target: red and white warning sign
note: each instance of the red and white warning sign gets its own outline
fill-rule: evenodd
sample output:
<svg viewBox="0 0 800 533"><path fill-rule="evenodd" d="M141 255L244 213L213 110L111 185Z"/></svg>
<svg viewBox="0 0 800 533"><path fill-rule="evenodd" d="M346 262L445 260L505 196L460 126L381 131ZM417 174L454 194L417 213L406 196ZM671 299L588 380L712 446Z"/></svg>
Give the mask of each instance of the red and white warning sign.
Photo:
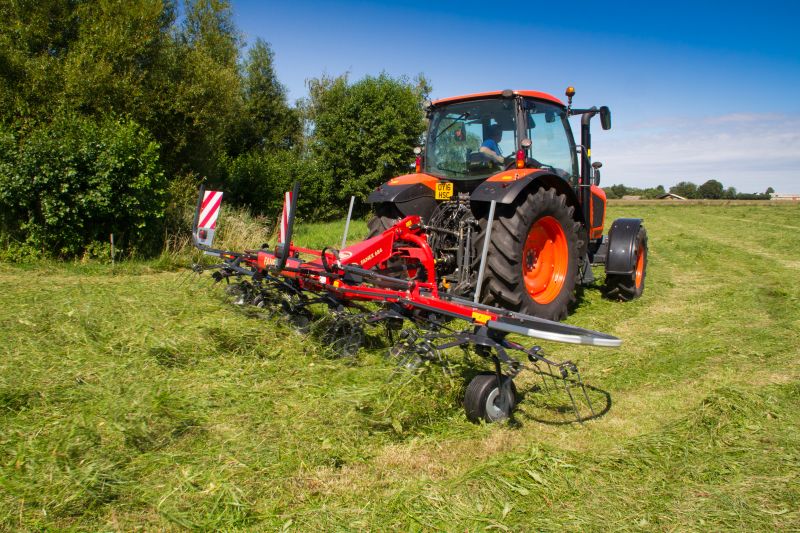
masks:
<svg viewBox="0 0 800 533"><path fill-rule="evenodd" d="M219 191L205 191L200 207L200 212L198 218L198 226L196 235L197 241L202 244L210 247L213 242L216 226L220 211L223 192ZM216 253L205 251L206 254L213 255L218 255Z"/></svg>
<svg viewBox="0 0 800 533"><path fill-rule="evenodd" d="M222 197L223 193L220 191L205 191L204 197L201 206L199 220L199 228L215 229L220 210Z"/></svg>
<svg viewBox="0 0 800 533"><path fill-rule="evenodd" d="M292 193L287 191L285 194L284 204L279 226L279 242L282 243L286 242L286 237L288 230L288 221L289 207L292 201Z"/></svg>

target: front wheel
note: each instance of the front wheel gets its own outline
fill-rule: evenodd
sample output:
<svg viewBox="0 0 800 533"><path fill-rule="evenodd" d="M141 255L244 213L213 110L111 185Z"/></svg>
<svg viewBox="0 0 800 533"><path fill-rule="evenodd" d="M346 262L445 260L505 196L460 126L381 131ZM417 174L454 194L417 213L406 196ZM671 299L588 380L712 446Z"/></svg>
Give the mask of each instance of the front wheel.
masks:
<svg viewBox="0 0 800 533"><path fill-rule="evenodd" d="M488 422L495 422L509 418L517 402L517 391L512 379L507 376L502 376L503 381L499 383L496 373L480 373L472 379L465 392L464 405L467 418L471 421L476 423L482 420Z"/></svg>

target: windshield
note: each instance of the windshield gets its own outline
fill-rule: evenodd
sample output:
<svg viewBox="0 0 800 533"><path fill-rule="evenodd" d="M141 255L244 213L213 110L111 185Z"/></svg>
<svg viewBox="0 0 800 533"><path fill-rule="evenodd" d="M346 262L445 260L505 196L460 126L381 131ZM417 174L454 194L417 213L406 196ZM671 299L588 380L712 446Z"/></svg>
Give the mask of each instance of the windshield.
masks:
<svg viewBox="0 0 800 533"><path fill-rule="evenodd" d="M510 161L513 157L518 145L515 116L515 100L505 98L454 103L437 108L431 116L431 126L428 136L424 171L429 174L452 180L472 180L486 178L504 168L504 161Z"/></svg>

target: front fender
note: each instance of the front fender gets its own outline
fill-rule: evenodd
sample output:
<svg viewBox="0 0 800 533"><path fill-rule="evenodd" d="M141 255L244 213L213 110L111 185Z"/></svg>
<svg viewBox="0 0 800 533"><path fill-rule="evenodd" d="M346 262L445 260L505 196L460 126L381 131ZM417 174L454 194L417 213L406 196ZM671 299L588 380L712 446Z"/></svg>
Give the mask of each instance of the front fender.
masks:
<svg viewBox="0 0 800 533"><path fill-rule="evenodd" d="M538 188L542 186L555 189L559 194L564 194L568 204L575 207L575 218L584 224L583 214L579 206L578 198L570 184L562 178L545 169L512 169L494 175L479 185L470 196L470 201L486 202L495 201L500 204L511 204L524 191Z"/></svg>
<svg viewBox="0 0 800 533"><path fill-rule="evenodd" d="M440 181L438 178L424 174L411 174L392 179L375 189L367 198L367 202L371 204L389 203L395 205L404 216L419 215L425 220L429 217L436 205L434 192L436 184Z"/></svg>

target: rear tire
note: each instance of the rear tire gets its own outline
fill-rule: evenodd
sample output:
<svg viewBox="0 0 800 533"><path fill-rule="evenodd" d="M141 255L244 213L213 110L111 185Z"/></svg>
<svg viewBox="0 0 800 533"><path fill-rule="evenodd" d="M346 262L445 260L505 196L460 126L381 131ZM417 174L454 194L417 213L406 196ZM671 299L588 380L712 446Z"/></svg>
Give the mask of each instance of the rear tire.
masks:
<svg viewBox="0 0 800 533"><path fill-rule="evenodd" d="M375 214L367 223L369 231L368 238L371 238L381 234L392 226L403 217L399 210L394 204L388 203L383 203L375 205Z"/></svg>
<svg viewBox="0 0 800 533"><path fill-rule="evenodd" d="M635 259L633 272L629 275L607 274L606 281L606 294L608 298L624 301L630 301L640 297L643 293L645 285L646 268L647 264L648 242L646 229L641 225L635 241L633 255Z"/></svg>
<svg viewBox="0 0 800 533"><path fill-rule="evenodd" d="M502 376L503 384L510 380L510 394L507 389L504 403L501 395L505 390L498 384L497 374L486 372L473 377L465 392L464 405L467 418L471 421L476 423L482 420L488 422L495 422L509 418L517 402L517 392L513 380L507 376Z"/></svg>
<svg viewBox="0 0 800 533"><path fill-rule="evenodd" d="M581 234L581 225L574 217L574 207L567 204L566 196L550 188L541 188L532 193L520 195L512 204L497 204L481 293L481 302L551 320L561 320L566 317L570 307L575 301L575 288L579 274L579 253L584 244ZM487 226L486 218L480 220L481 230L476 240L474 272L478 272Z"/></svg>

